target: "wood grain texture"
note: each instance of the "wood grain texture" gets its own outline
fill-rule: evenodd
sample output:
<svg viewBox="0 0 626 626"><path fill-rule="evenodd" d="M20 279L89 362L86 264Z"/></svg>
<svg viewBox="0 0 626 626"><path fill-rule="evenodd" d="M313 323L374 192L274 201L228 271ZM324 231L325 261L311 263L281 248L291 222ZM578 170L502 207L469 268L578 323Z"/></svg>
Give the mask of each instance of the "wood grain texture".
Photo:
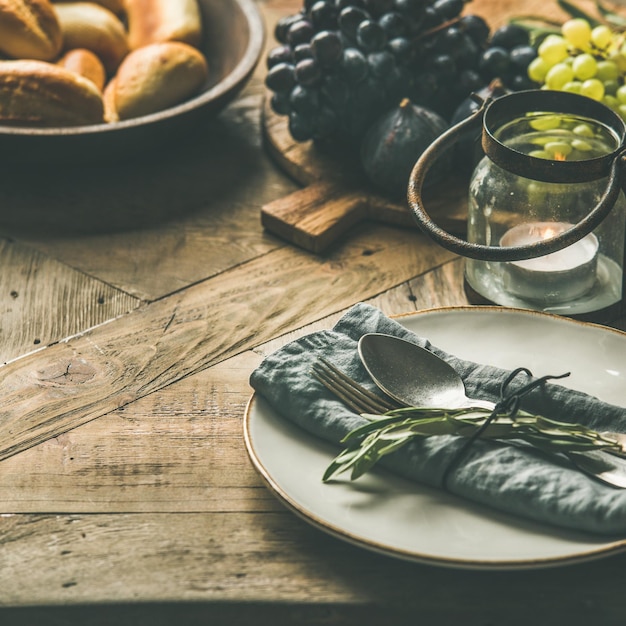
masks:
<svg viewBox="0 0 626 626"><path fill-rule="evenodd" d="M140 305L138 300L95 279L54 260L33 249L10 239L2 238L0 242L0 362L4 363L29 352L34 351L95 326L121 316Z"/></svg>
<svg viewBox="0 0 626 626"><path fill-rule="evenodd" d="M164 386L278 335L353 304L355 292L366 299L424 272L453 256L417 233L372 228L355 237L355 245L321 260L283 248L172 296L143 307L119 320L99 327L85 334L0 368L4 393L3 410L0 416L0 460L127 404ZM323 285L325 298L319 297Z"/></svg>

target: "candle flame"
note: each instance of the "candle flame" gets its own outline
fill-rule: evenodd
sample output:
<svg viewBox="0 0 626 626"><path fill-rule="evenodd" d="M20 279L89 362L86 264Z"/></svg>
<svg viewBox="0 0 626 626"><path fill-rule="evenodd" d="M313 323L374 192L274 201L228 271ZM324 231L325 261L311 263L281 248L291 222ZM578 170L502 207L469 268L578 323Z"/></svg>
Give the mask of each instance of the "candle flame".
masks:
<svg viewBox="0 0 626 626"><path fill-rule="evenodd" d="M554 155L554 159L558 161L565 161L566 159L566 155L562 153L558 152L557 151Z"/></svg>

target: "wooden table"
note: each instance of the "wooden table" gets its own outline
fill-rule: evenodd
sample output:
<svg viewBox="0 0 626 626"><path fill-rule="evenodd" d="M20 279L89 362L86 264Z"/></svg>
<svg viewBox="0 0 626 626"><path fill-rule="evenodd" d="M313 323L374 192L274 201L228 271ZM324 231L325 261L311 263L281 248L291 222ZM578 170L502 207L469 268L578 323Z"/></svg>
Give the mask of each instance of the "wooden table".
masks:
<svg viewBox="0 0 626 626"><path fill-rule="evenodd" d="M259 217L261 206L298 189L265 154L259 126L265 68L262 62L251 84L221 116L198 129L194 142L168 148L134 163L53 171L38 167L27 175L0 171L0 349L2 388L0 448L8 450L0 465L0 624L42 625L283 624L287 625L426 624L514 625L539 624L623 624L626 555L587 564L538 571L472 572L415 564L364 551L325 534L289 512L268 491L248 460L243 441L242 417L251 392L247 379L264 355L298 335L329 326L356 301L370 301L391 315L445 305L465 304L461 261L412 230L365 222L321 256L305 252L263 231ZM276 0L263 5L271 39L271 24L294 7ZM64 432L49 440L40 425L24 431L24 421L44 422Z"/></svg>

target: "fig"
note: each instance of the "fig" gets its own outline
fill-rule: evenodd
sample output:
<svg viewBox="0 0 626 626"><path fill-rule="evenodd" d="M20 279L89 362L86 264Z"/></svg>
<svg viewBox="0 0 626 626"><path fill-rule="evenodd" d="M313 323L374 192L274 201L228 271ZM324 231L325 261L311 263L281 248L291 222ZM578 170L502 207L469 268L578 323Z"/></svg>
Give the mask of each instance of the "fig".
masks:
<svg viewBox="0 0 626 626"><path fill-rule="evenodd" d="M447 122L437 113L427 108L413 104L408 98L404 98L399 105L381 116L367 131L362 142L360 156L363 169L368 178L377 189L392 198L398 199L406 196L410 174L418 158L435 139L448 128ZM450 169L450 161L441 157L428 172L425 184L430 185L441 179Z"/></svg>
<svg viewBox="0 0 626 626"><path fill-rule="evenodd" d="M476 130L466 131L461 134L455 145L453 159L455 169L461 173L468 174L472 172L477 164L484 156L481 145L481 127L477 126ZM458 105L451 119L451 126L456 125L478 110L481 104L469 96ZM481 89L474 93L483 100L498 98L512 92L505 87L501 80L496 78Z"/></svg>

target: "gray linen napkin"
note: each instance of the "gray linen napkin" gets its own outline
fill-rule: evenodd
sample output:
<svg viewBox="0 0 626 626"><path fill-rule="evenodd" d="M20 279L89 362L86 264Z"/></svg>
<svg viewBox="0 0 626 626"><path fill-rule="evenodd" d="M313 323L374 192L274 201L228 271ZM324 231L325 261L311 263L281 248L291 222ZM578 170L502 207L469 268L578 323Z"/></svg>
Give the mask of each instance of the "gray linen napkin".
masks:
<svg viewBox="0 0 626 626"><path fill-rule="evenodd" d="M360 362L357 351L357 341L364 333L375 332L392 334L409 340L432 351L450 363L462 375L469 397L498 401L502 381L508 371L459 359L431 345L427 339L418 337L374 307L362 303L354 306L342 317L333 329L310 334L288 344L266 358L251 375L250 384L280 415L297 424L313 435L336 444L351 430L364 423L364 419L347 408L311 376L310 367L318 356L324 356L358 382L375 391L375 387ZM584 475L572 467L566 459L561 462L547 459L542 453L530 448L515 447L490 441L476 440L447 479L447 488L452 493L512 514L568 528L604 534L626 534L626 491L612 488ZM522 409L561 420L581 423L596 429L626 432L626 409L610 405L588 395L550 383L531 392L522 402ZM441 486L443 473L465 440L454 436L437 436L421 439L383 459L381 463L400 475L436 487Z"/></svg>

